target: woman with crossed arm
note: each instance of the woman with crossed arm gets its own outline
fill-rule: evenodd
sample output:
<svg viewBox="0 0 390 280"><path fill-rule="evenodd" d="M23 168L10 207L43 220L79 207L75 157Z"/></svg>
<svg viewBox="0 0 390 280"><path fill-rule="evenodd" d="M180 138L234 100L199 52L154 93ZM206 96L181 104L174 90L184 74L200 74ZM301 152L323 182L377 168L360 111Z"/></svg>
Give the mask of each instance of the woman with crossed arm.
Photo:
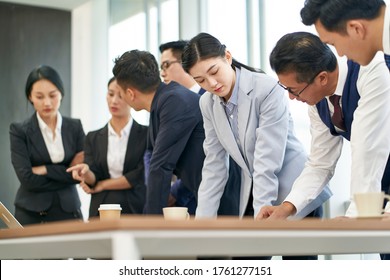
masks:
<svg viewBox="0 0 390 280"><path fill-rule="evenodd" d="M81 203L76 188L77 182L66 171L67 167L83 162L83 146L85 135L80 120L62 116L59 111L64 92L63 82L56 70L49 66L42 65L31 71L27 79L25 92L27 100L33 105L35 112L30 118L20 123L11 123L10 128L11 160L20 184L15 201L15 216L23 225L73 219L82 219L82 214L80 210Z"/></svg>

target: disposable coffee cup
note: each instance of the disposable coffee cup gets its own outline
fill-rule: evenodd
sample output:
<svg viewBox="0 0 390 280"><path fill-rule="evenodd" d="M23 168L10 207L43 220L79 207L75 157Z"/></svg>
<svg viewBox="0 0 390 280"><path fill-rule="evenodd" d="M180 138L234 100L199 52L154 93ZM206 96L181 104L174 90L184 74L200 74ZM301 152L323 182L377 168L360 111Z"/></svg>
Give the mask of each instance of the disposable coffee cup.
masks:
<svg viewBox="0 0 390 280"><path fill-rule="evenodd" d="M101 220L116 220L120 219L121 212L122 208L121 208L120 204L100 204L100 207L98 208L100 219Z"/></svg>
<svg viewBox="0 0 390 280"><path fill-rule="evenodd" d="M385 213L386 213L390 214L390 201L388 201L385 207L384 212Z"/></svg>
<svg viewBox="0 0 390 280"><path fill-rule="evenodd" d="M164 219L169 220L188 220L190 216L189 217L188 208L186 207L164 207L163 210Z"/></svg>
<svg viewBox="0 0 390 280"><path fill-rule="evenodd" d="M385 194L384 192L367 192L365 193L356 193L354 194L354 198L358 214L358 217L376 217L381 215L385 212L383 208L385 200L390 200L390 196Z"/></svg>

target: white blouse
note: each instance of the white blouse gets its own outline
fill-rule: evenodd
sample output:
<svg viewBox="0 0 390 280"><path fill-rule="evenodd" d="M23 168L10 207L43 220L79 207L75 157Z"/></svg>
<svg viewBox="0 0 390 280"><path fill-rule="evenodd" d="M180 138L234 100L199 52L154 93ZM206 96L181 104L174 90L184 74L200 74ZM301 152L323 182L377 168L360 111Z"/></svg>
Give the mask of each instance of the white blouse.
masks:
<svg viewBox="0 0 390 280"><path fill-rule="evenodd" d="M54 163L58 163L63 161L65 156L64 148L62 140L61 128L62 126L62 116L58 111L57 116L57 121L56 128L54 134L53 132L37 113L38 124L42 134L48 151L52 162Z"/></svg>
<svg viewBox="0 0 390 280"><path fill-rule="evenodd" d="M122 176L123 174L124 163L126 154L128 141L131 129L134 119L130 118L126 126L121 130L120 135L116 133L110 123L108 123L108 144L107 161L110 177L114 179Z"/></svg>

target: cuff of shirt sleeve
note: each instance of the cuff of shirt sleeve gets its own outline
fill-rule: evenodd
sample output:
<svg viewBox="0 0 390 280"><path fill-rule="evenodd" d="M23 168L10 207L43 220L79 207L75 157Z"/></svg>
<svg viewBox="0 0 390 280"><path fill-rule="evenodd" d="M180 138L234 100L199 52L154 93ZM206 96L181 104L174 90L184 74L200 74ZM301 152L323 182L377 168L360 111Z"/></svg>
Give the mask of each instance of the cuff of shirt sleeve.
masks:
<svg viewBox="0 0 390 280"><path fill-rule="evenodd" d="M295 215L301 211L308 203L305 203L305 197L300 195L301 194L295 193L297 194L291 193L285 198L284 202L289 202L294 205L296 209L296 213L293 215Z"/></svg>

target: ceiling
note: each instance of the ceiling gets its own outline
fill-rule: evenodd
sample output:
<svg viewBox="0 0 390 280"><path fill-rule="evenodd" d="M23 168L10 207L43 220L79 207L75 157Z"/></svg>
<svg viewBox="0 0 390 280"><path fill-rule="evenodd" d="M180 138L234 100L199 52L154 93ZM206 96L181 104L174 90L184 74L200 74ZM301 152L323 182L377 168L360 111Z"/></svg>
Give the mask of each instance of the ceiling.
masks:
<svg viewBox="0 0 390 280"><path fill-rule="evenodd" d="M19 4L27 5L36 6L66 10L71 10L85 3L91 1L89 0L0 0L0 2L5 2Z"/></svg>

